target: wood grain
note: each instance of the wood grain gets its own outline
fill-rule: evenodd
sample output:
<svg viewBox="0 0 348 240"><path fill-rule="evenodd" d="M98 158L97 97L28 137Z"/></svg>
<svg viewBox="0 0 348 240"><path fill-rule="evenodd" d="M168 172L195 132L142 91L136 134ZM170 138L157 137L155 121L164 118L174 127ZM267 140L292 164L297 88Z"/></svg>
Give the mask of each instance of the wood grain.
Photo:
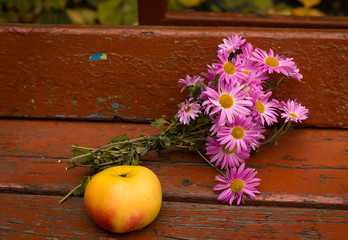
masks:
<svg viewBox="0 0 348 240"><path fill-rule="evenodd" d="M50 239L54 238L63 239L185 239L261 239L346 239L348 235L348 212L340 210L292 208L264 207L255 207L247 206L241 207L211 204L172 202L164 201L160 213L153 223L141 230L127 234L113 234L105 231L98 227L88 215L84 208L82 198L73 198L61 205L56 204L60 197L20 194L0 194L0 239Z"/></svg>
<svg viewBox="0 0 348 240"><path fill-rule="evenodd" d="M240 34L256 47L267 50L272 47L278 54L294 58L304 76L302 83L289 78L286 86L275 91L273 96L278 100L297 99L309 109L309 119L303 122L303 126L331 127L340 128L348 126L347 103L347 55L348 36L346 30L290 29L234 28L230 27L220 28L194 27L157 27L151 26L125 27L44 25L20 25L2 24L0 28L0 117L31 118L82 119L129 121L144 122L161 116L170 119L177 111L177 106L185 97L181 92L177 80L188 75L196 75L207 70L206 64L211 64L216 57L217 45L221 43L222 39L233 34ZM108 59L89 61L90 56L99 53L105 53Z"/></svg>
<svg viewBox="0 0 348 240"><path fill-rule="evenodd" d="M96 147L105 143L115 136L124 133L135 137L139 134L152 134L159 131L146 124L128 124L104 122L46 121L28 120L0 120L0 159L2 168L0 170L0 191L62 195L77 185L88 169L81 168L65 171L66 164L57 164L58 159L71 157L70 145L75 143ZM279 139L280 146L266 145L258 153L247 160L247 166L256 168L262 181L259 190L263 193L247 204L262 205L299 206L348 208L347 183L347 135L345 131L329 129L296 129ZM163 189L164 198L168 200L198 202L217 202L218 193L212 191L216 172L202 160L198 154L175 148L169 148L162 156L152 153L142 159L142 164L153 170L159 176Z"/></svg>

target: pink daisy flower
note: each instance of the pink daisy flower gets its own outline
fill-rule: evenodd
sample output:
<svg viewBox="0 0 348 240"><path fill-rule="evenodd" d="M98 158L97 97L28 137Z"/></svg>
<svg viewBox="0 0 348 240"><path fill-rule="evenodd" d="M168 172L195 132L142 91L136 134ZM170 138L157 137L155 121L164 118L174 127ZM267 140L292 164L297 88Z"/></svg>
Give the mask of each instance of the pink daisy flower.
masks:
<svg viewBox="0 0 348 240"><path fill-rule="evenodd" d="M227 123L227 126L222 127L217 134L218 140L220 144L225 146L225 148L231 151L236 147L237 152L243 151L247 151L251 148L255 150L259 144L259 140L265 137L260 132L256 131L253 129L257 125L253 121L253 117L248 117L240 116L236 117L234 123Z"/></svg>
<svg viewBox="0 0 348 240"><path fill-rule="evenodd" d="M247 151L236 152L236 147L231 151L230 151L224 147L226 146L220 144L216 139L209 137L208 136L207 143L206 154L211 156L210 157L210 161L215 163L216 166L220 166L221 169L228 169L234 167L238 167L240 164L245 162L245 159L249 158L250 154L249 155L250 149Z"/></svg>
<svg viewBox="0 0 348 240"><path fill-rule="evenodd" d="M180 92L181 92L185 91L183 90L189 87L190 86L195 86L196 83L199 82L203 83L204 81L204 79L199 76L195 75L196 76L190 77L188 74L185 79L179 79L178 83L184 85L181 90Z"/></svg>
<svg viewBox="0 0 348 240"><path fill-rule="evenodd" d="M233 85L221 84L217 93L217 91L209 87L208 86L203 93L209 98L203 102L203 106L205 106L205 113L211 116L215 114L219 114L219 118L218 125L220 126L224 125L227 121L232 122L235 116L240 115L246 115L251 111L247 108L252 106L251 98L246 95L249 90L248 88L242 90L243 86L237 82Z"/></svg>
<svg viewBox="0 0 348 240"><path fill-rule="evenodd" d="M220 83L224 81L229 84L233 83L238 80L246 78L246 74L243 73L238 63L234 63L229 61L229 53L225 51L221 52L218 52L218 57L219 59L217 63L213 63L213 66L215 70L216 74L220 74L219 83Z"/></svg>
<svg viewBox="0 0 348 240"><path fill-rule="evenodd" d="M213 70L210 66L207 72L208 73L202 72L201 75L202 75L208 79L208 84L209 84L213 81L215 80L216 75L215 70Z"/></svg>
<svg viewBox="0 0 348 240"><path fill-rule="evenodd" d="M299 81L301 81L303 77L303 75L299 73L299 69L297 68L295 68L293 72L290 73L290 76L298 80Z"/></svg>
<svg viewBox="0 0 348 240"><path fill-rule="evenodd" d="M228 53L235 52L235 50L239 49L241 45L243 45L244 44L246 40L241 37L239 37L236 33L236 35L228 37L227 39L223 39L223 44L218 45L218 48L221 50L227 51Z"/></svg>
<svg viewBox="0 0 348 240"><path fill-rule="evenodd" d="M277 115L277 110L279 106L278 102L273 100L269 101L268 100L272 93L271 91L265 94L261 91L256 94L252 94L254 105L254 110L253 115L261 118L261 122L262 126L264 126L266 122L268 126L274 125L273 124L273 123L277 123L277 119L278 113Z"/></svg>
<svg viewBox="0 0 348 240"><path fill-rule="evenodd" d="M246 43L245 45L241 47L241 51L242 51L241 57L245 60L250 60L250 59L252 55L253 50L254 50L252 45L250 43Z"/></svg>
<svg viewBox="0 0 348 240"><path fill-rule="evenodd" d="M246 74L246 78L242 79L241 83L245 84L253 90L262 90L262 81L266 80L268 79L268 75L264 72L259 70L259 65L257 62L243 59L244 58L239 58L240 64L241 64L241 68L243 73Z"/></svg>
<svg viewBox="0 0 348 240"><path fill-rule="evenodd" d="M293 72L296 67L295 63L292 60L292 58L287 58L285 59L277 55L274 55L274 53L272 49L270 49L269 53L265 52L266 51L259 49L257 49L253 52L251 60L255 61L260 63L260 70L270 73L270 74L274 72L281 73L287 76L289 76L291 72Z"/></svg>
<svg viewBox="0 0 348 240"><path fill-rule="evenodd" d="M220 175L216 176L216 180L222 182L218 184L212 189L218 191L223 190L223 192L218 196L218 200L225 203L227 202L231 205L236 198L238 206L241 202L244 204L243 194L248 195L252 200L255 196L255 194L261 194L255 187L260 184L261 179L255 177L257 173L253 168L245 168L245 163L242 163L237 172L237 167L232 168L231 171L227 170L226 173L226 178Z"/></svg>
<svg viewBox="0 0 348 240"><path fill-rule="evenodd" d="M201 114L200 105L196 103L188 103L194 98L190 98L188 102L188 100L184 100L186 101L182 103L182 108L178 111L179 122L185 125L189 125L190 119L194 119L193 120L197 117L200 112Z"/></svg>
<svg viewBox="0 0 348 240"><path fill-rule="evenodd" d="M286 122L291 121L296 122L300 122L303 120L307 119L308 109L300 104L293 100L287 99L289 100L285 103L284 101L281 102L281 106L282 106L281 110L285 112L281 113L281 116L283 119L284 117Z"/></svg>
<svg viewBox="0 0 348 240"><path fill-rule="evenodd" d="M213 123L210 129L210 135L213 136L217 134L217 133L221 128L222 127L218 125L219 118L214 118L216 119L212 119L212 123Z"/></svg>

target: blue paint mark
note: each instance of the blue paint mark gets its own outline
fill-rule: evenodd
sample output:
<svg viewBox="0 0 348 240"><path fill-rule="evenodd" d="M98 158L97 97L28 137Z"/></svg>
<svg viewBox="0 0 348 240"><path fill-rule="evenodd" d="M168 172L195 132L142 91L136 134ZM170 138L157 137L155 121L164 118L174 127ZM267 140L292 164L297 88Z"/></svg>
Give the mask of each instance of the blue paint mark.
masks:
<svg viewBox="0 0 348 240"><path fill-rule="evenodd" d="M107 59L107 55L104 53L98 53L93 55L92 54L89 58L89 61L98 60L105 60Z"/></svg>
<svg viewBox="0 0 348 240"><path fill-rule="evenodd" d="M97 53L99 54L92 55L89 57L89 61L98 60L99 60L102 55L101 53Z"/></svg>
<svg viewBox="0 0 348 240"><path fill-rule="evenodd" d="M113 107L116 114L118 113L118 110L120 107L126 109L128 108L124 105L121 105L117 103L113 103L112 106Z"/></svg>
<svg viewBox="0 0 348 240"><path fill-rule="evenodd" d="M100 116L100 115L96 113L97 114L92 114L87 116L87 117L94 118L106 118L102 116Z"/></svg>
<svg viewBox="0 0 348 240"><path fill-rule="evenodd" d="M77 103L77 99L76 98L72 99L71 103L72 102L73 103Z"/></svg>
<svg viewBox="0 0 348 240"><path fill-rule="evenodd" d="M101 97L97 98L99 102L103 101L103 98L99 98Z"/></svg>

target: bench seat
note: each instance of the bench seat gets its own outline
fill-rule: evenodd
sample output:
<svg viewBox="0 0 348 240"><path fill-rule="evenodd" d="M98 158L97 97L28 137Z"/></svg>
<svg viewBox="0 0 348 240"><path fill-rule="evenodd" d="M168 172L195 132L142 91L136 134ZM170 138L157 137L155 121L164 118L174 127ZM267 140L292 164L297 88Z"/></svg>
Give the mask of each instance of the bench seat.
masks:
<svg viewBox="0 0 348 240"><path fill-rule="evenodd" d="M248 166L256 168L262 181L258 189L263 193L251 201L246 201L246 206L231 206L219 203L216 198L218 193L213 191L215 171L202 160L199 155L193 152L171 148L164 152L162 156L152 153L142 159L142 164L153 170L159 178L163 189L163 206L158 218L148 228L134 233L119 235L107 233L99 228L88 215L83 205L83 198L73 197L59 206L58 201L78 183L88 169L84 168L77 168L65 171L65 163L57 163L58 159L71 157L70 144L78 142L93 147L102 145L114 136L125 132L134 138L140 134L155 134L159 130L147 124L129 123L65 121L59 120L42 120L2 119L0 123L0 154L1 158L0 191L1 191L0 206L2 210L0 214L1 232L10 240L18 237L67 238L75 237L94 239L102 237L112 237L126 239L158 238L175 236L180 239L204 237L218 239L227 239L232 236L255 237L299 238L304 237L316 239L323 235L327 239L343 239L348 236L348 212L346 144L348 137L345 131L334 129L296 129L281 138L278 146L267 145L247 161ZM328 161L333 157L335 161Z"/></svg>

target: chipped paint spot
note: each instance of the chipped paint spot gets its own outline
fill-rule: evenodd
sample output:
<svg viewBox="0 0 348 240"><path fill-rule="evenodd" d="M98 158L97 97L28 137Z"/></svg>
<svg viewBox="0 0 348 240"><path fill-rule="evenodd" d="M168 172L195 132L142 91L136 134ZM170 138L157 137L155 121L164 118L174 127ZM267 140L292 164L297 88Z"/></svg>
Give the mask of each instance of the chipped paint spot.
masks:
<svg viewBox="0 0 348 240"><path fill-rule="evenodd" d="M92 55L89 57L89 61L98 60L107 60L107 54L103 53L99 53Z"/></svg>
<svg viewBox="0 0 348 240"><path fill-rule="evenodd" d="M100 97L96 99L100 102L104 101L103 100L103 98L100 98Z"/></svg>
<svg viewBox="0 0 348 240"><path fill-rule="evenodd" d="M96 114L91 114L86 117L93 118L105 118L105 117L98 115L100 114L94 113Z"/></svg>
<svg viewBox="0 0 348 240"><path fill-rule="evenodd" d="M73 103L77 103L77 99L75 98L73 98L71 102Z"/></svg>

